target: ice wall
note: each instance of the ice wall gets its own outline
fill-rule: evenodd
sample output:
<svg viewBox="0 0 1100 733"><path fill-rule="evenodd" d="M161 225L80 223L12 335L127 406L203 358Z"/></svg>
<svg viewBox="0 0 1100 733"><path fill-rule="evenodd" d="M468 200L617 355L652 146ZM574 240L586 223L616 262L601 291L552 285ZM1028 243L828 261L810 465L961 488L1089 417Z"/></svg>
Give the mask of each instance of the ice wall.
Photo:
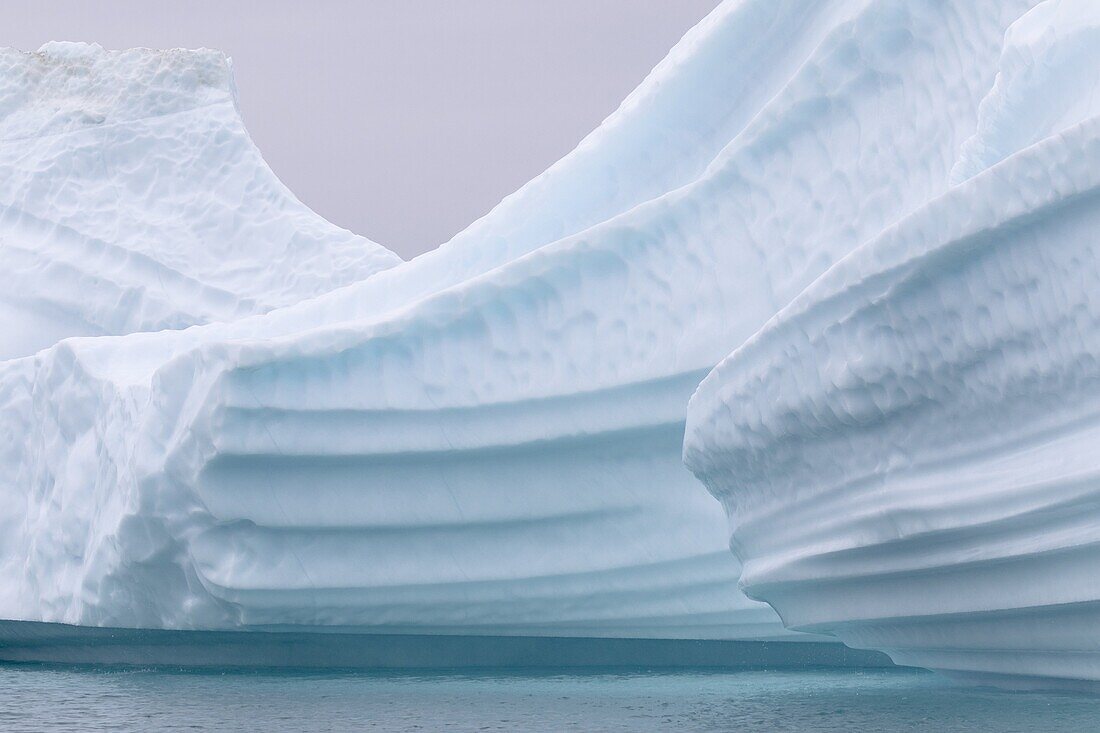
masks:
<svg viewBox="0 0 1100 733"><path fill-rule="evenodd" d="M1095 294L1100 282L1100 121L1095 117L1100 30L1095 4L1051 1L1023 16L1008 32L1000 73L982 107L978 127L955 168L963 182L901 220L833 267L703 381L689 408L684 460L726 507L732 523L731 545L744 564L741 584L750 596L770 602L790 628L831 632L852 646L884 650L898 663L932 668L975 681L1018 686L1091 686L1100 680L1097 488L1100 320Z"/></svg>

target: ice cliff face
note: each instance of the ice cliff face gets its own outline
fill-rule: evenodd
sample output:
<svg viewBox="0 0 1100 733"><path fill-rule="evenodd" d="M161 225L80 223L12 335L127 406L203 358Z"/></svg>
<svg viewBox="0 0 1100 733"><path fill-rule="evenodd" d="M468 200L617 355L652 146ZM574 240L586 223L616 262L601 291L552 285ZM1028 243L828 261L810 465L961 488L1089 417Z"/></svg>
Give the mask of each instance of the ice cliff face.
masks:
<svg viewBox="0 0 1100 733"><path fill-rule="evenodd" d="M108 625L218 628L261 625L350 626L374 630L764 639L785 634L771 610L740 595L726 517L680 462L687 400L702 377L843 258L971 185L949 186L959 161L981 158L1006 141L995 104L978 107L991 88L1020 86L996 77L1006 31L1033 3L747 0L724 3L685 39L619 109L571 153L439 250L349 285L269 312L185 330L66 340L32 357L0 363L0 531L0 617ZM783 538L799 526L780 512L761 522L760 536ZM955 226L1008 211L992 198L974 213L957 203ZM711 480L689 441L691 463L731 508L731 499ZM718 440L705 454L723 460Z"/></svg>
<svg viewBox="0 0 1100 733"><path fill-rule="evenodd" d="M963 146L951 177L958 182L840 261L706 378L690 402L685 461L724 504L732 522L732 547L744 564L741 583L749 595L773 604L790 628L831 632L850 645L886 650L894 660L984 682L1044 686L1100 682L1100 604L1097 427L1100 410L1100 305L1100 119L1100 14L1095 3L1049 0L1023 16L1008 29L997 78L981 106L976 132Z"/></svg>
<svg viewBox="0 0 1100 733"><path fill-rule="evenodd" d="M176 328L263 312L331 290L398 263L400 258L375 244L329 224L299 203L268 169L243 127L236 107L228 60L217 51L106 51L95 45L53 42L34 53L0 50L0 272L6 273L0 308L5 328L0 337L0 359L28 355L67 336L115 334Z"/></svg>

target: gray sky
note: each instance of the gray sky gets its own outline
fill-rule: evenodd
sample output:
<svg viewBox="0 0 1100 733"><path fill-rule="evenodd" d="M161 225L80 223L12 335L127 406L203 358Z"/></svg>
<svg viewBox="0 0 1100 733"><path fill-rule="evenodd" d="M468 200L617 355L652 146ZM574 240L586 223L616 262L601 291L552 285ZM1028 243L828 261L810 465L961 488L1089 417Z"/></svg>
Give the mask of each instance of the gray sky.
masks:
<svg viewBox="0 0 1100 733"><path fill-rule="evenodd" d="M718 0L409 0L331 1L129 0L5 0L0 43L32 51L48 40L93 40L107 47L216 47L232 55L244 121L272 168L304 202L337 224L372 238L407 258L439 245L569 150L610 112L687 30L717 5Z"/></svg>

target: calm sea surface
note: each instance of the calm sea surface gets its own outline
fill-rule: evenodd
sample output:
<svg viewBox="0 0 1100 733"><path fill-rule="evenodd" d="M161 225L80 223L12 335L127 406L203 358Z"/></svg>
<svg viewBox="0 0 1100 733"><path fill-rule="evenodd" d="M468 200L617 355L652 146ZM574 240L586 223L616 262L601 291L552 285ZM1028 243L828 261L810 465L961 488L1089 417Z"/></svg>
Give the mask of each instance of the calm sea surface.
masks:
<svg viewBox="0 0 1100 733"><path fill-rule="evenodd" d="M1100 730L1100 698L1073 694L1013 693L957 688L929 673L899 670L837 671L636 672L440 673L427 674L187 672L0 666L0 731L355 731L511 730L652 731L665 730L734 731L1085 731Z"/></svg>

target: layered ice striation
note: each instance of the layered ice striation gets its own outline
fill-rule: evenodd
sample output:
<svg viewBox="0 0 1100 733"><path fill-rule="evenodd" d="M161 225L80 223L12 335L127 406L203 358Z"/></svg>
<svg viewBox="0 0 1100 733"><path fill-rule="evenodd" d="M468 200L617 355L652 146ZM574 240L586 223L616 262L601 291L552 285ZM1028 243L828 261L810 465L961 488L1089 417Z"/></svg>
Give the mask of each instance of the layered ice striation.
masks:
<svg viewBox="0 0 1100 733"><path fill-rule="evenodd" d="M1095 3L1049 0L1023 16L1008 29L999 72L952 173L957 183L841 260L708 376L690 402L684 459L724 505L732 521L732 547L744 564L741 584L750 596L770 602L790 628L831 633L853 646L884 650L898 663L928 667L973 680L1011 685L1096 685L1100 680L1100 490L1100 365L1100 95L1100 14Z"/></svg>
<svg viewBox="0 0 1100 733"><path fill-rule="evenodd" d="M979 105L994 82L1006 30L1032 3L910 2L901 0L745 1L723 3L685 38L613 115L568 155L436 251L284 308L181 330L65 340L28 358L0 362L0 618L157 628L342 627L377 631L733 639L812 638L784 631L773 611L736 590L741 567L728 550L727 516L680 462L688 398L704 375L838 261L928 203L951 195L950 174L980 124ZM767 531L793 532L786 517L775 516Z"/></svg>
<svg viewBox="0 0 1100 733"><path fill-rule="evenodd" d="M228 59L216 51L106 51L95 45L51 42L34 53L0 50L0 271L5 275L0 300L0 359L29 355L67 336L117 334L182 327L269 311L362 279L401 260L372 242L331 225L302 205L274 176L249 138L238 113Z"/></svg>

